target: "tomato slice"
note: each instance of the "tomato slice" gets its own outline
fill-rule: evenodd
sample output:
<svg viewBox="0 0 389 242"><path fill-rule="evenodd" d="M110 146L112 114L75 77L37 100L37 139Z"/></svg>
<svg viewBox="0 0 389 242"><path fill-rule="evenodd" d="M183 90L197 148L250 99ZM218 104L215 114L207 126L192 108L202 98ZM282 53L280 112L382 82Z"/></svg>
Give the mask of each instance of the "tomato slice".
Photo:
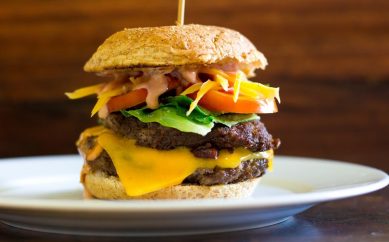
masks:
<svg viewBox="0 0 389 242"><path fill-rule="evenodd" d="M274 99L254 99L241 96L240 95L236 102L233 101L233 95L222 91L211 90L205 94L199 102L199 105L211 111L226 113L274 113L278 111L276 103ZM192 98L196 96L196 93L193 94L188 96L192 97Z"/></svg>
<svg viewBox="0 0 389 242"><path fill-rule="evenodd" d="M107 106L108 112L109 113L117 111L135 106L144 102L145 102L147 95L147 90L142 88L143 89L139 89L133 90L125 94L118 96L113 97L107 102Z"/></svg>

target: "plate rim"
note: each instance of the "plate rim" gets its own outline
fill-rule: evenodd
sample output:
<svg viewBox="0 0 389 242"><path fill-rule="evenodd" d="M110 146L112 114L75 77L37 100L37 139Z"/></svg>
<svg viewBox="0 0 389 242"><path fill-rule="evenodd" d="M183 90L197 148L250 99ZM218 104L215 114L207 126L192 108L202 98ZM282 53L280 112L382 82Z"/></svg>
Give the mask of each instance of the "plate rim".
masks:
<svg viewBox="0 0 389 242"><path fill-rule="evenodd" d="M146 210L154 213L187 212L189 208L192 211L225 211L250 209L266 209L318 203L326 201L332 201L365 194L371 192L384 188L389 184L389 176L383 171L373 167L341 161L316 158L292 156L283 156L279 155L277 158L297 160L310 160L314 162L324 162L335 163L368 169L375 172L382 177L377 181L329 191L314 191L306 193L295 193L292 198L291 195L283 195L277 196L276 203L269 198L261 199L256 198L219 200L218 199L190 200L160 200L156 201L142 200L120 201L92 200L84 200L78 201L62 199L58 200L46 199L32 199L22 200L19 198L9 198L5 197L0 194L0 213L4 210L42 211L53 212L90 212L98 209L99 213L120 213L127 212L143 214ZM78 155L71 154L71 155L26 156L20 157L4 158L0 159L0 166L6 162L28 162L25 160L38 159L51 159L59 157L63 159L81 159Z"/></svg>

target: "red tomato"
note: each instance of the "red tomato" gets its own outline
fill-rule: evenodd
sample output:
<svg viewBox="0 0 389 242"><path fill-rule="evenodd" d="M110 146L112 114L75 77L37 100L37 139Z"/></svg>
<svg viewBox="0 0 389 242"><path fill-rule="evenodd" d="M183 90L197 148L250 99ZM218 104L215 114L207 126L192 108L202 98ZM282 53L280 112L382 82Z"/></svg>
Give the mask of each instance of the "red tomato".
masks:
<svg viewBox="0 0 389 242"><path fill-rule="evenodd" d="M117 111L135 106L144 102L145 102L147 94L147 90L145 89L136 89L138 90L134 90L122 95L113 97L108 101L107 105L108 113L114 112Z"/></svg>
<svg viewBox="0 0 389 242"><path fill-rule="evenodd" d="M199 102L199 105L211 111L226 113L274 113L278 111L276 103L274 99L270 100L266 99L254 99L246 97L240 96L237 101L238 102L234 102L232 94L220 91L212 90L205 94ZM190 95L190 97L195 98L197 93Z"/></svg>

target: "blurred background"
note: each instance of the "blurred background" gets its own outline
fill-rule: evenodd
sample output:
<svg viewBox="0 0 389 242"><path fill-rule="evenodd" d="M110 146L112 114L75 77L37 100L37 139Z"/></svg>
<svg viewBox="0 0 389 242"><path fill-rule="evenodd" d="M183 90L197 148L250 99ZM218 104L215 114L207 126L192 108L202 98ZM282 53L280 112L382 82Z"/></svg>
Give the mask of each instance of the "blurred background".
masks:
<svg viewBox="0 0 389 242"><path fill-rule="evenodd" d="M336 159L370 165L389 171L389 1L385 0L292 0L284 1L262 0L187 0L185 22L223 26L235 29L246 35L269 59L269 67L264 71L258 71L255 79L281 88L282 102L276 115L263 115L262 119L272 134L283 141L278 154ZM64 0L1 0L0 5L0 157L25 156L76 153L75 141L83 129L96 123L89 115L95 99L67 100L63 93L84 86L90 85L101 80L93 74L83 72L83 65L95 50L109 35L126 27L173 25L176 19L177 0L132 1Z"/></svg>

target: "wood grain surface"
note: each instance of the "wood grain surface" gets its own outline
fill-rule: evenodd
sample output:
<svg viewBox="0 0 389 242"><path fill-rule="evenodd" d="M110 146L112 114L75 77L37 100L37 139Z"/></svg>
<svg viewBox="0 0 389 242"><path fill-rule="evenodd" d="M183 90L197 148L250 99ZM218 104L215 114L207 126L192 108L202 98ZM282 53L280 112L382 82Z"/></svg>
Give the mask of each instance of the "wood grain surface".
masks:
<svg viewBox="0 0 389 242"><path fill-rule="evenodd" d="M215 0L211 1L187 1L186 23L195 23L224 26L238 30L247 36L268 58L270 64L266 71L260 71L255 79L281 87L282 102L279 113L275 115L264 115L263 120L274 135L282 139L282 146L278 154L332 158L371 165L388 171L389 113L389 0L318 0L314 1L304 0L273 1L269 0ZM64 92L99 81L98 77L83 72L82 67L84 63L104 39L111 34L126 27L172 25L176 19L177 1L132 1L128 0L114 1L100 1L92 0L74 1L2 0L0 7L0 157L76 153L74 142L83 128L94 124L95 120L88 118L94 100L70 101L65 98Z"/></svg>

